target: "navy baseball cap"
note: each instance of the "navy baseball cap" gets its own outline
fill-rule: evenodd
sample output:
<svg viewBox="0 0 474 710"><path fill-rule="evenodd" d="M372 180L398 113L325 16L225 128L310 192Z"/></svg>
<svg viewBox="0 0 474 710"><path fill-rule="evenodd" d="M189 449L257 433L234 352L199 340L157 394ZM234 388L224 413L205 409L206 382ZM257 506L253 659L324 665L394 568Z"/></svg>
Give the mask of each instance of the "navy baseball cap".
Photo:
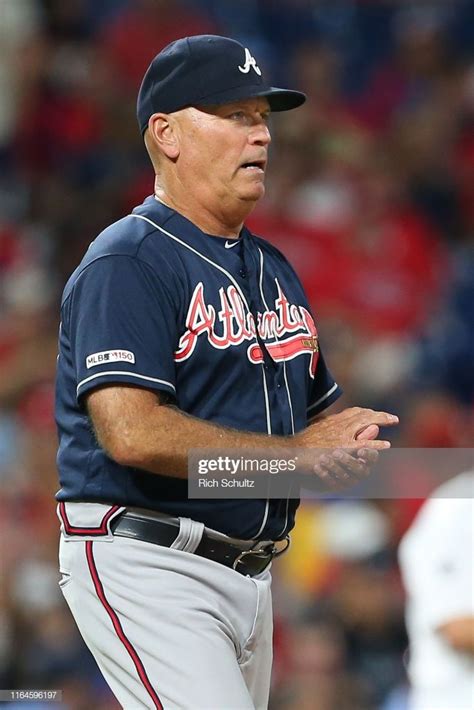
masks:
<svg viewBox="0 0 474 710"><path fill-rule="evenodd" d="M306 99L305 93L297 91L269 86L264 80L260 69L249 49L233 39L214 35L198 35L179 39L169 44L154 58L146 72L139 91L137 103L137 117L142 135L146 129L150 116L157 112L170 113L189 106L220 104L253 97L267 97L272 111L286 111L300 106Z"/></svg>

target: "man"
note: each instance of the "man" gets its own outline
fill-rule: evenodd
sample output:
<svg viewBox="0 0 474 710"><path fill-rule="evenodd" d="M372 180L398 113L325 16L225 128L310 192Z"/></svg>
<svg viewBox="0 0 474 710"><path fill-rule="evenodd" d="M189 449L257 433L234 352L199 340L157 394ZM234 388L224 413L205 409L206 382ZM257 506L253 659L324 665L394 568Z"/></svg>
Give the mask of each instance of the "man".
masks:
<svg viewBox="0 0 474 710"><path fill-rule="evenodd" d="M295 108L306 99L301 93L267 86L254 56L236 41L216 36L198 36L176 40L153 59L140 88L137 107L139 125L156 174L155 194L96 239L66 286L63 296L57 388L57 415L60 437L59 447L62 588L80 630L110 686L125 708L265 708L270 684L272 626L269 563L285 546L297 505L295 500L188 500L186 479L189 448L216 447L239 451L255 447L327 447L337 453L313 461L309 454L308 474L336 489L364 476L379 451L390 443L378 440L379 426L397 422L390 414L355 408L324 418L319 414L341 394L319 351L316 328L299 281L282 254L244 228L243 222L263 193L270 135L268 125L269 112Z"/></svg>
<svg viewBox="0 0 474 710"><path fill-rule="evenodd" d="M407 595L407 625L410 641L409 670L411 685L410 710L471 710L474 706L474 490L474 472L470 471L457 476L438 488L431 499L424 504L400 545L400 564Z"/></svg>

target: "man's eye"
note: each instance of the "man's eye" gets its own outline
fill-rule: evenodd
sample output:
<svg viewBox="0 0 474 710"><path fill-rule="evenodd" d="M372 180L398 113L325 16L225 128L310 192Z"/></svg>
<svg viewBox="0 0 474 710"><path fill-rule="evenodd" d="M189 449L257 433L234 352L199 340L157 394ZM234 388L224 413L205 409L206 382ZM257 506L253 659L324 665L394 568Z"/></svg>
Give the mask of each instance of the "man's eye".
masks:
<svg viewBox="0 0 474 710"><path fill-rule="evenodd" d="M240 119L244 117L245 115L243 111L236 111L238 112L234 112L228 116L230 117L228 118L235 119Z"/></svg>

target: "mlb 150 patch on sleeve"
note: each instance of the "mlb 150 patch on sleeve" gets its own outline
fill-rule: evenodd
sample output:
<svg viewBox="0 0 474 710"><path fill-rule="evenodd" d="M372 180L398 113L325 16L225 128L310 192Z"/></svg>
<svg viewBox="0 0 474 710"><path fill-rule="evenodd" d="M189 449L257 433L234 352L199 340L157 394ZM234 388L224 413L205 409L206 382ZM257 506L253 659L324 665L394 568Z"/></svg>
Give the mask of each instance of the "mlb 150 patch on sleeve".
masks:
<svg viewBox="0 0 474 710"><path fill-rule="evenodd" d="M91 354L86 357L86 365L87 369L96 366L108 363L120 361L125 361L129 363L135 363L135 356L133 352L126 350L117 349L115 350L111 350L103 351Z"/></svg>

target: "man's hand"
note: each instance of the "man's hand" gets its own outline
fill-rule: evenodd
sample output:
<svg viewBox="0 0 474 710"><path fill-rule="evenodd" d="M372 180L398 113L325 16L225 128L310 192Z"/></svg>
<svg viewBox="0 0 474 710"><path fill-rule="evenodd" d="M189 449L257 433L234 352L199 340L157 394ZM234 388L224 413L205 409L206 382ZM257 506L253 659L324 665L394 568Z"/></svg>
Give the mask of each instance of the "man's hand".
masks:
<svg viewBox="0 0 474 710"><path fill-rule="evenodd" d="M388 413L355 407L334 415L327 416L317 420L298 436L302 445L330 449L320 454L310 454L306 462L305 469L308 475L315 474L326 490L333 492L343 491L359 483L369 476L371 469L378 459L378 451L391 447L389 441L377 440L381 426L390 426L398 423L398 417Z"/></svg>
<svg viewBox="0 0 474 710"><path fill-rule="evenodd" d="M301 446L305 448L340 448L355 449L358 443L362 449L383 450L390 447L390 442L376 439L379 433L379 426L392 426L398 424L399 420L397 416L391 414L358 407L353 407L336 414L317 420L300 433L294 437L296 446Z"/></svg>
<svg viewBox="0 0 474 710"><path fill-rule="evenodd" d="M368 477L372 467L378 459L379 454L377 450L363 448L350 451L342 449L336 449L330 452L324 453L313 467L313 471L328 491L337 492L345 490L359 483Z"/></svg>

